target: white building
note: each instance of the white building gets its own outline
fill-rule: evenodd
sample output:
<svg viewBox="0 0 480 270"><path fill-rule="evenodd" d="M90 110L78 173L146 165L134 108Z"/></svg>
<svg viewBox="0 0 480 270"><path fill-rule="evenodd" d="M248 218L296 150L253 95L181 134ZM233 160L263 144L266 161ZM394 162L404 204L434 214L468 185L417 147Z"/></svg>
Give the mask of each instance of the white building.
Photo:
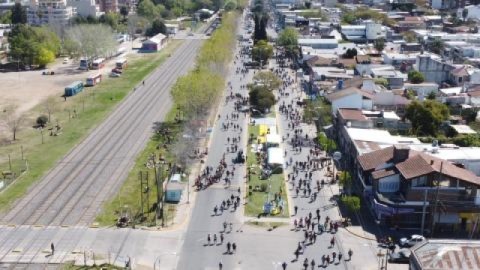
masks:
<svg viewBox="0 0 480 270"><path fill-rule="evenodd" d="M67 5L72 7L76 10L76 14L83 17L87 17L89 16L96 17L101 15L100 8L97 4L96 6L95 0L67 0Z"/></svg>
<svg viewBox="0 0 480 270"><path fill-rule="evenodd" d="M29 5L27 9L27 20L28 24L35 25L42 25L46 24L59 25L66 25L68 22L76 13L75 9L71 6L67 6L66 0L31 0Z"/></svg>
<svg viewBox="0 0 480 270"><path fill-rule="evenodd" d="M325 97L331 102L332 106L332 113L336 115L339 109L348 108L352 109L373 110L373 95L354 87L345 89L339 90Z"/></svg>
<svg viewBox="0 0 480 270"><path fill-rule="evenodd" d="M467 16L466 19L480 19L480 5L468 5L470 6L466 6L463 8L459 8L457 11L457 18L459 18L463 19L463 15L462 17L463 11L464 9L468 10Z"/></svg>
<svg viewBox="0 0 480 270"><path fill-rule="evenodd" d="M382 37L386 37L386 32L385 27L378 23L371 21L365 21L360 25L341 25L341 32L346 38L346 39L354 41L355 40L375 40Z"/></svg>

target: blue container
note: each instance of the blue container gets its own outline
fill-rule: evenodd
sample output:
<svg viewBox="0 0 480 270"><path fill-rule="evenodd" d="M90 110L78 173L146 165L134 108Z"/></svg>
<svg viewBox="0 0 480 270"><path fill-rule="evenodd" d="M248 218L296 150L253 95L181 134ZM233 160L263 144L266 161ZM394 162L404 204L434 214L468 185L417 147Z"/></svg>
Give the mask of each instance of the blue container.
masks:
<svg viewBox="0 0 480 270"><path fill-rule="evenodd" d="M74 82L65 88L65 92L64 95L68 97L69 96L73 96L82 91L84 87L84 85L82 81L76 81Z"/></svg>

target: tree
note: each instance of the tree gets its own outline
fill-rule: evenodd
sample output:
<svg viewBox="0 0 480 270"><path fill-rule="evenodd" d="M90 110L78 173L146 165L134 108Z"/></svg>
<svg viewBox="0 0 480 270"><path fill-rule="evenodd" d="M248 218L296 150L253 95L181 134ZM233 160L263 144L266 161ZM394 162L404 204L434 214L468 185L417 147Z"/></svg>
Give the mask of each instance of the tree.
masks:
<svg viewBox="0 0 480 270"><path fill-rule="evenodd" d="M253 86L249 93L249 98L251 106L257 109L261 112L264 113L268 111L275 103L275 97L271 91L269 91L266 87L262 86Z"/></svg>
<svg viewBox="0 0 480 270"><path fill-rule="evenodd" d="M138 14L134 14L129 16L127 24L128 33L133 37L136 34L143 34L146 30L148 26L149 22L146 18L136 15Z"/></svg>
<svg viewBox="0 0 480 270"><path fill-rule="evenodd" d="M16 111L16 107L14 106L10 106L4 110L7 114L6 118L6 122L7 126L12 133L12 139L14 142L17 138L16 136L21 127L21 123L23 122L23 116L18 114Z"/></svg>
<svg viewBox="0 0 480 270"><path fill-rule="evenodd" d="M270 71L261 71L254 75L253 81L258 84L256 85L264 86L267 90L272 91L280 87L282 83L282 82L279 77L272 72Z"/></svg>
<svg viewBox="0 0 480 270"><path fill-rule="evenodd" d="M265 12L257 12L255 13L254 14L254 39L255 43L261 40L267 40L267 34L266 29L268 22L268 18L269 20L268 14Z"/></svg>
<svg viewBox="0 0 480 270"><path fill-rule="evenodd" d="M342 185L344 190L346 190L346 193L349 194L351 193L352 182L352 178L349 172L347 171L342 171L340 174L339 182L341 186Z"/></svg>
<svg viewBox="0 0 480 270"><path fill-rule="evenodd" d="M165 34L167 33L167 29L165 24L159 19L155 19L152 23L151 27L146 30L146 36L150 36L148 37L154 36L160 33Z"/></svg>
<svg viewBox="0 0 480 270"><path fill-rule="evenodd" d="M146 18L150 20L157 18L162 10L157 6L150 0L142 0L138 5L137 10L137 14Z"/></svg>
<svg viewBox="0 0 480 270"><path fill-rule="evenodd" d="M356 196L342 196L341 198L341 202L346 206L348 210L352 212L356 212L360 210L361 206L360 202L360 198Z"/></svg>
<svg viewBox="0 0 480 270"><path fill-rule="evenodd" d="M33 27L21 24L17 24L13 28L9 36L10 50L9 55L13 58L24 64L30 65L35 64L43 66L53 61L60 50L60 41L56 34L45 27Z"/></svg>
<svg viewBox="0 0 480 270"><path fill-rule="evenodd" d="M412 122L412 126L413 132L418 135L426 135L435 136L442 122L449 118L449 110L447 106L434 100L425 100L423 103L416 101L411 102L407 107L405 117Z"/></svg>
<svg viewBox="0 0 480 270"><path fill-rule="evenodd" d="M343 56L343 58L351 59L355 57L355 55L356 57L358 53L356 49L357 48L351 48L353 49L348 48L350 49L347 49L345 53L341 56Z"/></svg>
<svg viewBox="0 0 480 270"><path fill-rule="evenodd" d="M224 7L225 11L231 11L237 8L237 5L235 1L230 0L230 1L227 2Z"/></svg>
<svg viewBox="0 0 480 270"><path fill-rule="evenodd" d="M443 41L440 39L434 39L429 45L430 51L437 54L441 54L442 50L443 52L444 46L445 46Z"/></svg>
<svg viewBox="0 0 480 270"><path fill-rule="evenodd" d="M252 59L261 63L262 64L266 64L269 58L272 57L273 53L273 46L269 44L264 40L260 40L262 41L257 42L253 48L252 51Z"/></svg>
<svg viewBox="0 0 480 270"><path fill-rule="evenodd" d="M47 64L55 61L55 54L51 51L44 47L40 47L38 53L35 58L35 62L41 67L45 67Z"/></svg>
<svg viewBox="0 0 480 270"><path fill-rule="evenodd" d="M385 47L385 40L384 38L380 38L376 40L374 44L375 49L376 49L379 53L382 52Z"/></svg>
<svg viewBox="0 0 480 270"><path fill-rule="evenodd" d="M317 142L321 147L322 149L328 153L330 153L336 150L337 148L337 146L334 140L330 139L322 132L321 134L320 132L317 138Z"/></svg>
<svg viewBox="0 0 480 270"><path fill-rule="evenodd" d="M122 6L120 9L120 13L123 17L123 20L126 21L126 17L128 16L129 12L129 8L126 6Z"/></svg>
<svg viewBox="0 0 480 270"><path fill-rule="evenodd" d="M11 20L12 24L25 24L27 23L27 19L26 10L20 3L15 3L11 11Z"/></svg>
<svg viewBox="0 0 480 270"><path fill-rule="evenodd" d="M424 82L424 76L421 72L414 70L413 70L408 73L408 79L414 84L418 84Z"/></svg>
<svg viewBox="0 0 480 270"><path fill-rule="evenodd" d="M48 97L44 103L44 107L46 112L47 112L48 116L47 120L49 121L47 122L51 122L51 116L55 111L57 107L57 105L53 97Z"/></svg>
<svg viewBox="0 0 480 270"><path fill-rule="evenodd" d="M12 22L12 11L10 10L8 10L1 15L0 16L0 24L11 24Z"/></svg>
<svg viewBox="0 0 480 270"><path fill-rule="evenodd" d="M435 100L436 98L436 93L433 91L432 91L427 95L427 99L431 100Z"/></svg>
<svg viewBox="0 0 480 270"><path fill-rule="evenodd" d="M105 57L111 55L116 49L117 44L116 39L111 27L103 24L83 24L74 26L68 29L66 35L68 40L73 43L72 49L78 50L75 53L90 60L99 57Z"/></svg>
<svg viewBox="0 0 480 270"><path fill-rule="evenodd" d="M287 27L280 33L278 37L277 42L279 46L283 47L288 56L293 57L295 57L297 52L298 44L298 33L295 28L289 27Z"/></svg>
<svg viewBox="0 0 480 270"><path fill-rule="evenodd" d="M405 40L405 41L409 43L416 42L417 40L415 33L411 31L404 31L406 32L402 32L403 37Z"/></svg>
<svg viewBox="0 0 480 270"><path fill-rule="evenodd" d="M44 115L39 116L36 120L36 123L39 127L44 128L48 122L48 117Z"/></svg>

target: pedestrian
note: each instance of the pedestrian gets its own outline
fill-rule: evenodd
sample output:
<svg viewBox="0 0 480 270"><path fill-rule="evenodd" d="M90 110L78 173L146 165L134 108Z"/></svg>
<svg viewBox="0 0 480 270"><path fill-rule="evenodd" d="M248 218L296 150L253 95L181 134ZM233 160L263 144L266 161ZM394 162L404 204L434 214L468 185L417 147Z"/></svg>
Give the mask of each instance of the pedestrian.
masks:
<svg viewBox="0 0 480 270"><path fill-rule="evenodd" d="M315 266L316 264L314 259L312 259L311 264L311 269L314 270L315 268Z"/></svg>
<svg viewBox="0 0 480 270"><path fill-rule="evenodd" d="M295 205L294 208L294 215L297 215L298 208L299 207Z"/></svg>
<svg viewBox="0 0 480 270"><path fill-rule="evenodd" d="M217 237L215 233L213 237L214 243L215 245L217 242Z"/></svg>
<svg viewBox="0 0 480 270"><path fill-rule="evenodd" d="M237 252L236 251L236 247L237 247L235 243L233 243L232 246L233 253Z"/></svg>
<svg viewBox="0 0 480 270"><path fill-rule="evenodd" d="M295 261L298 261L299 254L300 252L298 247L294 253L295 257Z"/></svg>
<svg viewBox="0 0 480 270"><path fill-rule="evenodd" d="M305 258L303 265L305 270L309 270L307 269L309 264L308 263L308 258Z"/></svg>
<svg viewBox="0 0 480 270"><path fill-rule="evenodd" d="M330 241L330 247L333 248L335 243L335 237L333 236Z"/></svg>
<svg viewBox="0 0 480 270"><path fill-rule="evenodd" d="M220 237L221 244L223 244L224 238L223 232L222 234L221 232Z"/></svg>
<svg viewBox="0 0 480 270"><path fill-rule="evenodd" d="M227 244L227 252L230 253L231 244L229 241Z"/></svg>
<svg viewBox="0 0 480 270"><path fill-rule="evenodd" d="M282 264L282 269L285 270L286 270L287 266L287 264L288 263L284 262Z"/></svg>
<svg viewBox="0 0 480 270"><path fill-rule="evenodd" d="M51 255L54 255L55 249L53 242L51 244Z"/></svg>
<svg viewBox="0 0 480 270"><path fill-rule="evenodd" d="M210 233L209 235L208 233L207 238L208 245L210 245L211 239Z"/></svg>
<svg viewBox="0 0 480 270"><path fill-rule="evenodd" d="M353 252L350 248L348 251L349 258L349 262L351 260L353 253Z"/></svg>
<svg viewBox="0 0 480 270"><path fill-rule="evenodd" d="M336 252L333 252L332 255L332 259L334 263L336 259L336 254L337 256Z"/></svg>
<svg viewBox="0 0 480 270"><path fill-rule="evenodd" d="M219 270L222 270L223 266L222 262L219 262Z"/></svg>
<svg viewBox="0 0 480 270"><path fill-rule="evenodd" d="M343 256L341 252L339 252L338 257L339 262L341 262L342 256Z"/></svg>

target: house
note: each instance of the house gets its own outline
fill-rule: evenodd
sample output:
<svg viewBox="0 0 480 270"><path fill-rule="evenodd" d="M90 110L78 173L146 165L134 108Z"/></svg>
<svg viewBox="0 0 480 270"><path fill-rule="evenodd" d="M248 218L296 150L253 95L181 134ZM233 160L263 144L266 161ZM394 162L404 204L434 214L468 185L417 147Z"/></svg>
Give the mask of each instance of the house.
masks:
<svg viewBox="0 0 480 270"><path fill-rule="evenodd" d="M155 52L161 50L166 42L167 42L167 37L164 35L160 33L155 36L150 38L143 42L142 41L142 46L141 51L144 52Z"/></svg>
<svg viewBox="0 0 480 270"><path fill-rule="evenodd" d="M349 108L358 109L373 110L373 95L354 87L344 89L340 90L326 96L327 100L332 104L332 114L336 115L338 110L338 109Z"/></svg>
<svg viewBox="0 0 480 270"><path fill-rule="evenodd" d="M343 36L348 40L362 42L368 41L372 41L382 37L386 37L386 32L384 27L380 24L372 21L365 21L359 25L342 25L340 30Z"/></svg>
<svg viewBox="0 0 480 270"><path fill-rule="evenodd" d="M334 49L338 47L338 41L335 39L325 39L313 38L310 38L306 39L298 39L298 45L301 46L308 46L314 49Z"/></svg>
<svg viewBox="0 0 480 270"><path fill-rule="evenodd" d="M67 0L67 5L70 6L74 7L76 11L76 14L80 16L85 17L91 16L92 17L96 17L100 16L101 12L100 13L100 8L95 2L95 0Z"/></svg>
<svg viewBox="0 0 480 270"><path fill-rule="evenodd" d="M417 84L409 83L405 83L404 85L404 89L409 90L413 90L416 94L418 96L422 97L426 97L432 92L436 94L438 93L439 85L436 83L428 82L425 82Z"/></svg>
<svg viewBox="0 0 480 270"><path fill-rule="evenodd" d="M432 55L418 55L416 61L416 69L424 75L426 82L434 82L440 84L450 79L450 72L456 68L453 64L448 63L441 59L437 57L433 57Z"/></svg>
<svg viewBox="0 0 480 270"><path fill-rule="evenodd" d="M179 25L177 24L165 24L167 30L167 34L170 35L174 35L178 32L179 28Z"/></svg>
<svg viewBox="0 0 480 270"><path fill-rule="evenodd" d="M356 128L370 129L375 127L379 128L394 129L398 129L399 126L404 127L399 124L401 118L397 116L395 112L391 111L370 111L366 110L354 109L343 108L338 110L337 116L335 120L336 130L341 130L342 127L345 126Z"/></svg>
<svg viewBox="0 0 480 270"><path fill-rule="evenodd" d="M454 9L461 8L465 7L466 0L430 0L430 6L435 9L442 10L450 10Z"/></svg>
<svg viewBox="0 0 480 270"><path fill-rule="evenodd" d="M403 20L397 22L394 28L397 32L401 32L408 31L412 29L425 29L426 25L423 19L419 17L406 16Z"/></svg>
<svg viewBox="0 0 480 270"><path fill-rule="evenodd" d="M480 263L478 259L478 255L480 252L480 241L476 240L436 239L428 239L411 248L410 265L410 270L428 270L432 269L441 270L461 270L465 269L478 270L480 269ZM478 222L479 216L474 214L463 214L459 217L463 220L461 226L465 226L465 230L471 238L478 239Z"/></svg>
<svg viewBox="0 0 480 270"><path fill-rule="evenodd" d="M462 220L461 215L480 214L480 186L480 178L470 171L457 164L431 156L427 153L413 150L406 146L396 145L361 155L357 159L357 171L355 175L357 182L363 189L363 195L375 216L376 220L389 226L395 226L413 228L420 228L422 222L423 208L426 204L425 217L427 221L434 219L437 230L444 230L461 233L466 230L465 226L466 220Z"/></svg>

